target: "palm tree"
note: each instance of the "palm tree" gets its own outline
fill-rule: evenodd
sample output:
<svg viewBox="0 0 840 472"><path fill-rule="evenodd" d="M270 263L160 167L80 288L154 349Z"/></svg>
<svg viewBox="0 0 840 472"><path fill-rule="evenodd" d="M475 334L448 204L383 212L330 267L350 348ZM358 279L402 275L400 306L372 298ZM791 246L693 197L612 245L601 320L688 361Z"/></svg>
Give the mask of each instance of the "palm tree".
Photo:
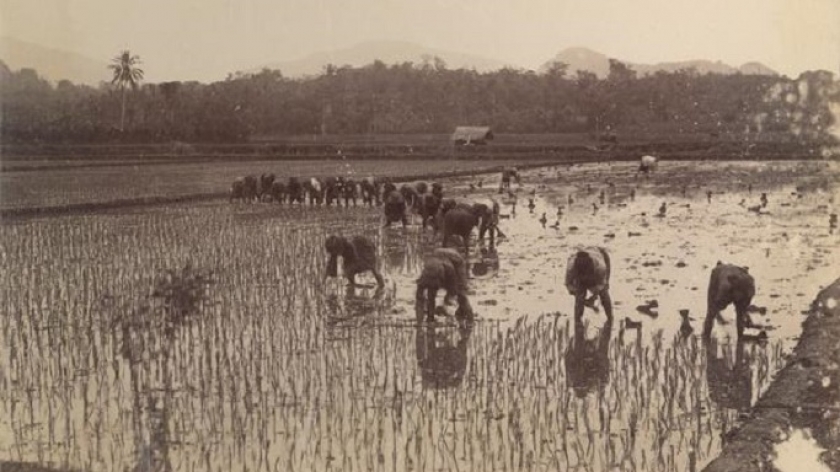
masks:
<svg viewBox="0 0 840 472"><path fill-rule="evenodd" d="M115 83L122 90L122 99L120 131L124 132L125 105L126 97L126 87L129 86L133 89L136 89L144 74L143 70L137 67L141 62L139 56L130 54L129 50L125 50L120 54L112 59L112 63L107 67L113 71L113 76L112 83Z"/></svg>

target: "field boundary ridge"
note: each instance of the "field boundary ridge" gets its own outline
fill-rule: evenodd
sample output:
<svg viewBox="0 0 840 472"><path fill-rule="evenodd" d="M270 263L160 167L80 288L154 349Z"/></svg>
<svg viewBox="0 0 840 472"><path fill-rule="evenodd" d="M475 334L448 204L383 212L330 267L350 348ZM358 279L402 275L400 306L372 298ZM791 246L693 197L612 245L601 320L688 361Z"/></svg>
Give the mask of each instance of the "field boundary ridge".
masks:
<svg viewBox="0 0 840 472"><path fill-rule="evenodd" d="M836 368L840 363L840 305L840 278L818 293L804 322L802 335L786 365L778 372L774 380L752 409L749 416L741 426L728 436L726 444L719 456L707 465L703 472L753 472L774 470L775 447L784 441L794 430L808 428L817 442L832 440L832 429L836 431L840 420L838 405L840 398L840 371ZM830 470L838 470L840 459L837 454L838 443L823 445L831 462Z"/></svg>

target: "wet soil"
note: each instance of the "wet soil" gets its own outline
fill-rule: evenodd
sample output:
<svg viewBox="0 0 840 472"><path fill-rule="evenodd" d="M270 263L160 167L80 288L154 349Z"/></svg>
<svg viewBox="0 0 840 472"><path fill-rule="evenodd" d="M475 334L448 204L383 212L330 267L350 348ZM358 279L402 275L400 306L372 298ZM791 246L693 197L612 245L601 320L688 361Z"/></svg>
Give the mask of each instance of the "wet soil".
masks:
<svg viewBox="0 0 840 472"><path fill-rule="evenodd" d="M693 327L698 328L704 318L709 273L718 260L748 267L757 284L752 319L772 339L783 340L789 353L801 331L802 311L818 290L834 279L840 256L837 252L840 235L829 227L830 214L835 211L836 169L824 163L705 163L672 163L664 166L649 178L639 177L631 164L602 164L553 167L525 172L521 186L500 194L498 179L457 179L447 188L449 196L474 201L495 199L501 203L500 228L504 234L493 253L480 244L471 255L474 295L483 319L507 321L554 312L569 315L572 301L563 284L566 261L574 248L591 245L604 246L612 255L611 291L617 319L643 323L646 333L661 331L668 337L680 331L680 310L688 310ZM404 286L412 281L401 273L415 274L421 259L406 252L422 254L438 243L435 237L412 226L406 233L401 228L383 231L384 250L396 282ZM727 336L734 333L734 313L727 311L723 316L732 323L715 331ZM767 194L768 204L757 212L748 209L760 205L761 193ZM658 309L645 313L637 309L655 301ZM593 317L604 313L586 310Z"/></svg>

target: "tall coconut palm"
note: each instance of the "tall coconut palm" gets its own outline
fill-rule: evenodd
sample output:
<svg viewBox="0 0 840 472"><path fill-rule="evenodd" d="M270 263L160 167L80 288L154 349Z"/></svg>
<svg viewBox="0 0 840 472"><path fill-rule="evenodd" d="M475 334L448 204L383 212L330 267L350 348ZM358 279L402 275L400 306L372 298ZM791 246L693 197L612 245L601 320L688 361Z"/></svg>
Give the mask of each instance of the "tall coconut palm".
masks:
<svg viewBox="0 0 840 472"><path fill-rule="evenodd" d="M136 89L139 83L143 79L144 71L137 66L141 63L139 56L130 54L129 50L125 50L120 54L112 59L112 63L107 67L113 71L113 76L112 83L116 84L122 90L122 102L121 113L120 132L124 131L125 106L126 100L126 90L130 85L131 89Z"/></svg>

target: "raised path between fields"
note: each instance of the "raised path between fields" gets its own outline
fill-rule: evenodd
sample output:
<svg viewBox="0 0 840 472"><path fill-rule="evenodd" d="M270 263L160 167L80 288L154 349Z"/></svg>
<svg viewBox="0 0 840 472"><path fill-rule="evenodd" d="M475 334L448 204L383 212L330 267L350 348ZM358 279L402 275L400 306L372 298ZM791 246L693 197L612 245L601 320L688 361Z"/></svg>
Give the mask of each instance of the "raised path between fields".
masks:
<svg viewBox="0 0 840 472"><path fill-rule="evenodd" d="M776 457L776 448L796 430L808 429L812 438L823 451L821 460L831 471L840 471L840 380L840 278L818 293L804 322L802 335L787 365L779 371L768 389L752 409L750 416L736 431L730 434L720 455L705 467L704 472L765 472L778 470L773 464Z"/></svg>

